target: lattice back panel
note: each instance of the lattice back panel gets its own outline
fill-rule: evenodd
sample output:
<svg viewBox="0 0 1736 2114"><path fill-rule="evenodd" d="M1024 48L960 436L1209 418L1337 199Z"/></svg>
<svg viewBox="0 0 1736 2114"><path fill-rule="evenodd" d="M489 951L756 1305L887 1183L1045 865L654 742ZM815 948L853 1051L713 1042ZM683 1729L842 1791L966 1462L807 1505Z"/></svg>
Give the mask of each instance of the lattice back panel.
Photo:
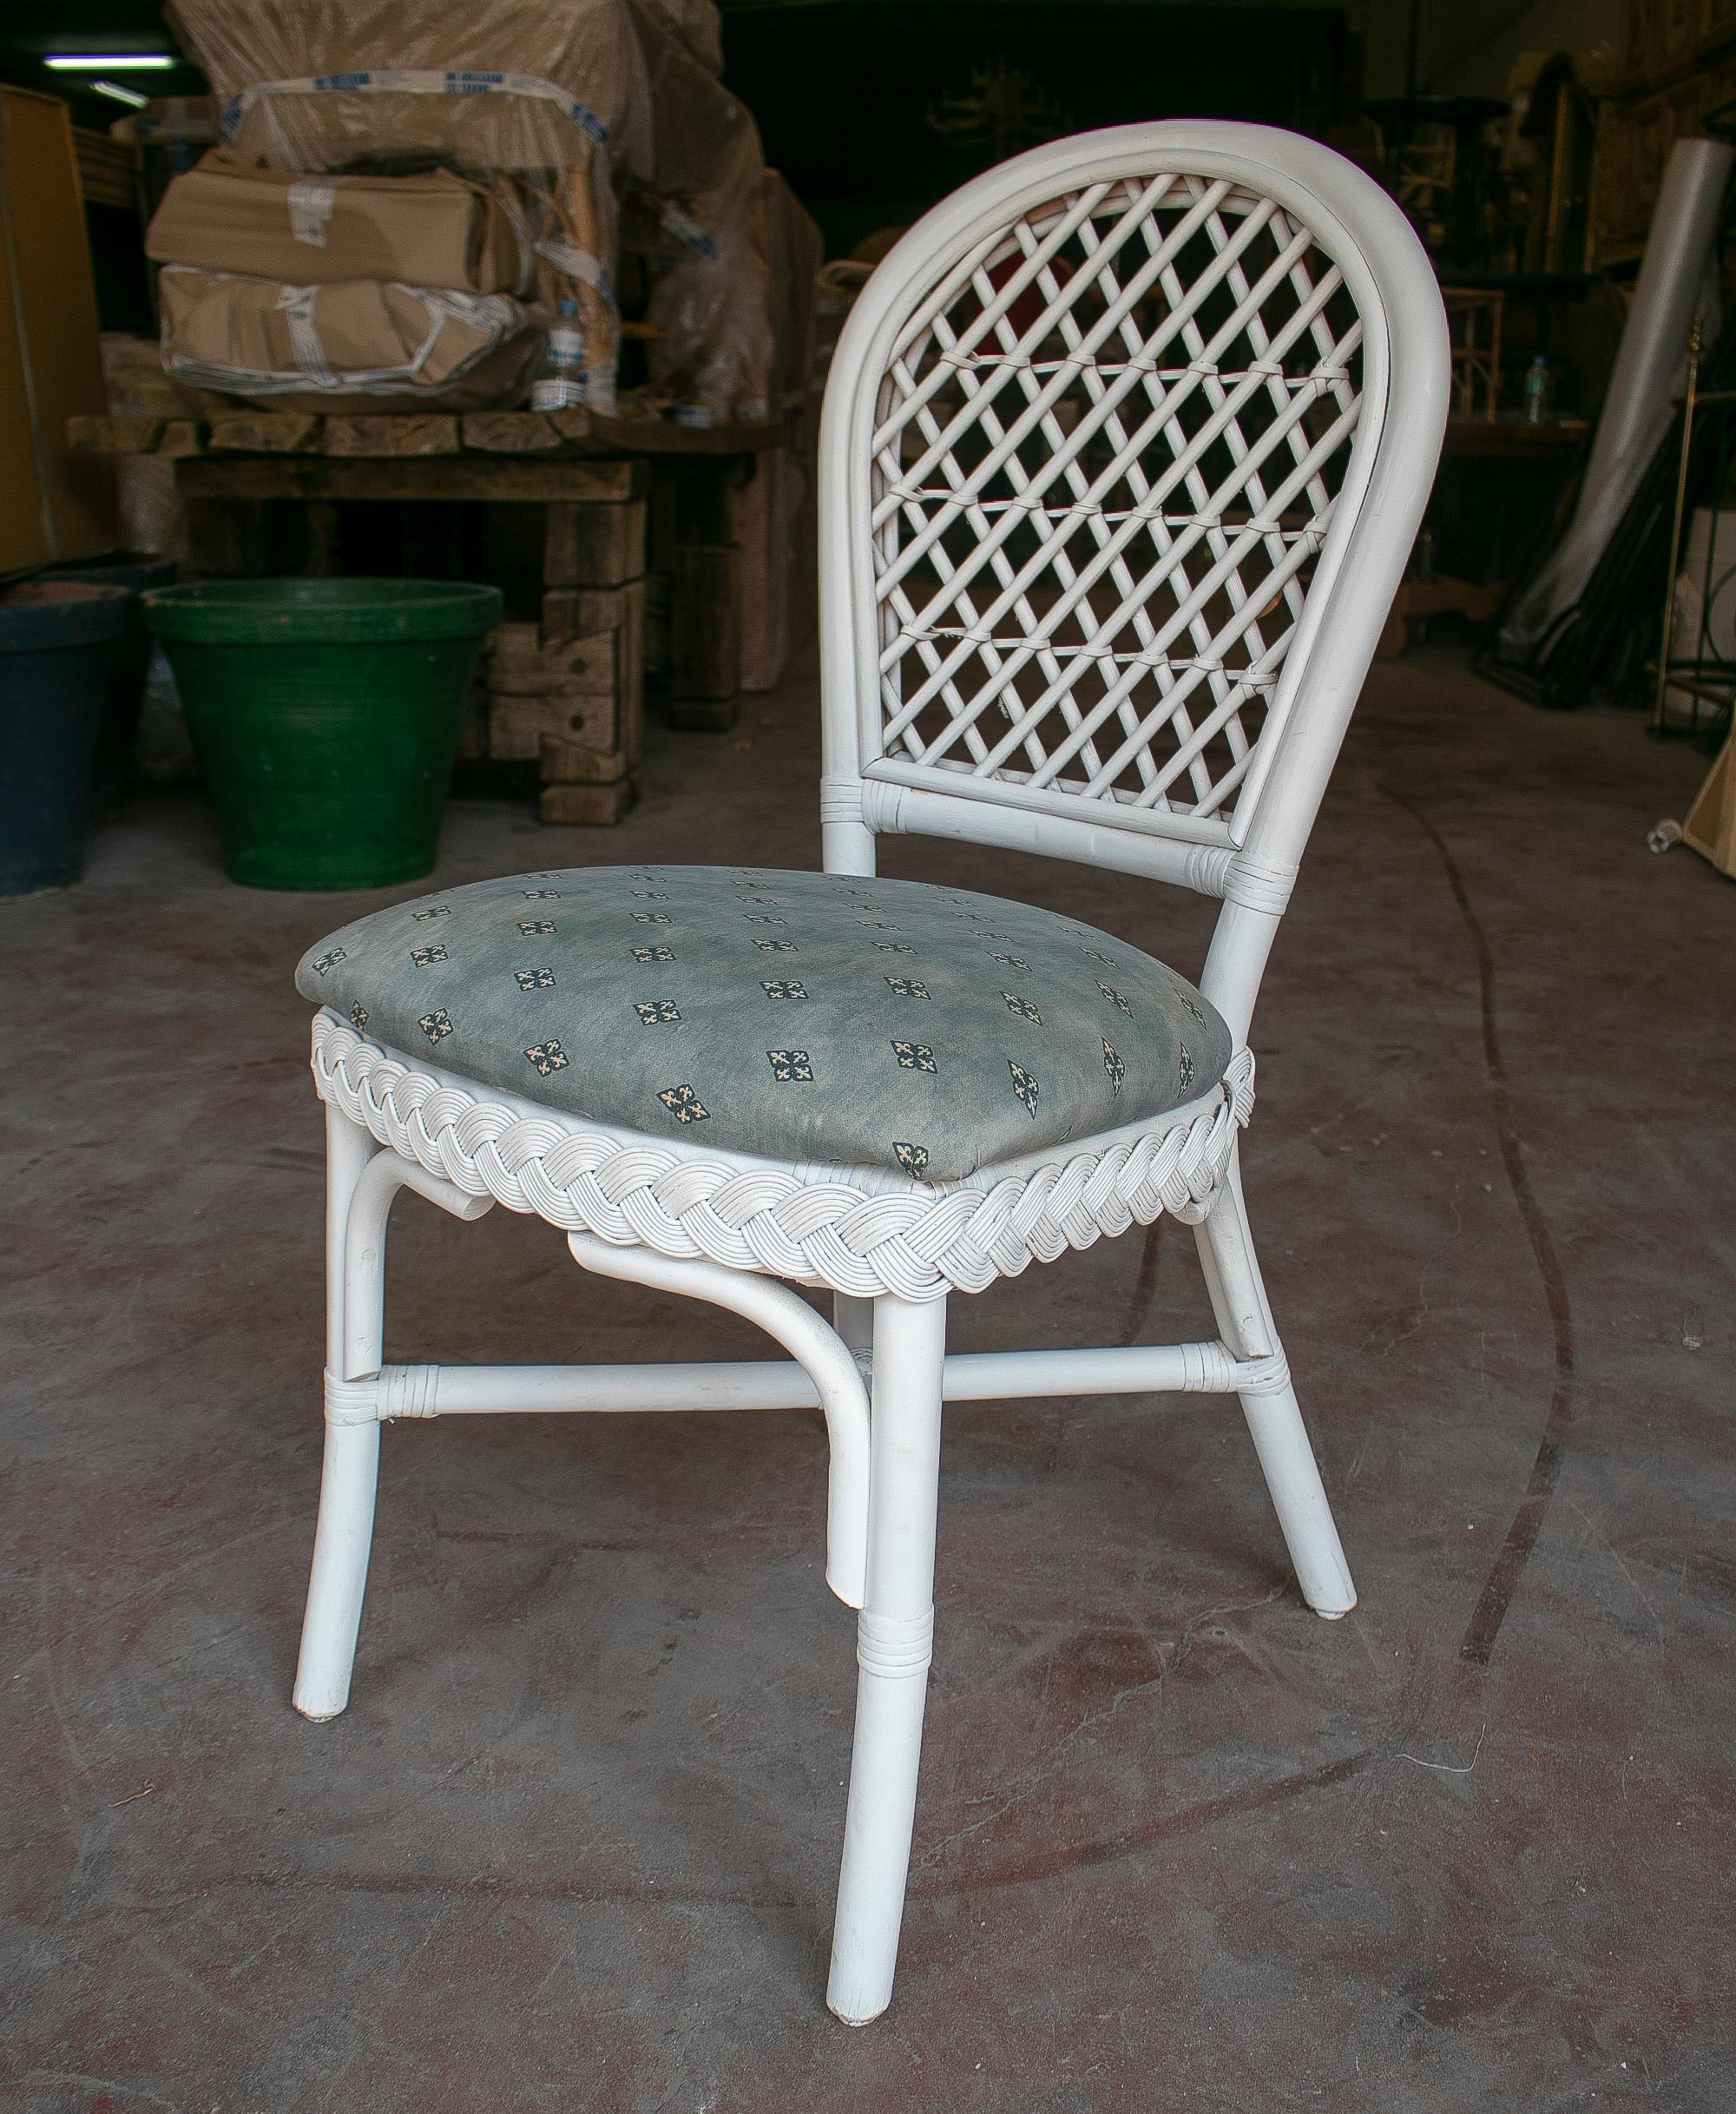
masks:
<svg viewBox="0 0 1736 2114"><path fill-rule="evenodd" d="M874 554L885 755L957 785L959 774L1233 825L1349 461L1360 406L1362 326L1337 265L1277 202L1231 181L1173 174L1099 184L1055 200L980 242L917 308L898 336L880 387L873 436Z"/></svg>

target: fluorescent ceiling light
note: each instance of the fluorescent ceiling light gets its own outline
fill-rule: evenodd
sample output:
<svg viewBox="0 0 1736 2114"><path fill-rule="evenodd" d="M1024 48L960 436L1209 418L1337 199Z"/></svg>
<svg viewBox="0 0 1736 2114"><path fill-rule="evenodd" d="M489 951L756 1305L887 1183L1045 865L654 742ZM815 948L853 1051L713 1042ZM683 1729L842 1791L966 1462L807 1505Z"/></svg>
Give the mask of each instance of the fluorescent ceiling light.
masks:
<svg viewBox="0 0 1736 2114"><path fill-rule="evenodd" d="M178 62L172 55L160 52L135 52L99 54L66 53L49 55L43 63L51 70L102 72L126 70L159 70L173 69Z"/></svg>
<svg viewBox="0 0 1736 2114"><path fill-rule="evenodd" d="M99 78L91 80L88 84L92 91L135 109L148 108L149 98L121 84Z"/></svg>

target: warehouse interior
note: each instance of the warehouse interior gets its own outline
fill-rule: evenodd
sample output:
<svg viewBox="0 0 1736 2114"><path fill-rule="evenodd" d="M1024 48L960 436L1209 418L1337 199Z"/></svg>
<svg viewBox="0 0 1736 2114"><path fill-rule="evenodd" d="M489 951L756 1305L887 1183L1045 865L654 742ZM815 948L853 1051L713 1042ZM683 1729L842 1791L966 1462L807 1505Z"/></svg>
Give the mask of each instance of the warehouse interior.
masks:
<svg viewBox="0 0 1736 2114"><path fill-rule="evenodd" d="M1736 1162L1736 23L1715 0L518 0L462 23L432 0L23 0L0 21L0 955L10 1064L0 1127L10 1756L0 2080L27 2114L1718 2111L1736 2098L1731 1230ZM1275 868L1258 746L1226 707L1144 800L1192 862L1106 848L1142 803L1112 768L1088 838L1023 781L974 839L908 741L900 808L859 797L841 826L839 687L852 679L829 566L894 588L854 649L895 686L983 654L1017 716L1003 616L960 598L924 629L898 590L898 522L920 523L904 465L963 399L861 349L937 207L1099 128L1169 122L1136 181L1214 142L1247 172L1270 126L1321 194L1366 213L1372 283L1415 263L1428 299L1393 326L1421 466L1340 586L1371 354L1320 290L1306 469L1252 516L1275 570L1214 586L1190 648L1135 567L1055 629L1069 559L1019 611L1035 666L1231 687L1273 610L1335 610L1354 704L1250 1024L1222 965ZM1219 1029L1228 1070L1141 1084L1131 969L1092 968L1091 1087L1172 1143L1161 1198L1093 1203L1101 1116L1069 1131L1062 1059L995 1056L1009 1120L1054 1144L1042 1173L950 1091L942 1001L966 988L915 958L893 891L1091 938ZM1228 359L1092 364L1090 274L984 248L944 350L996 324L1015 387L1082 391L1030 447L1131 493L1158 555L1189 523L1149 503L1180 430L1109 420L1101 398L1223 385ZM829 1093L821 963L797 878L832 868L878 952L836 1031L885 1053L818 1129L765 1148L700 1068L711 1016L682 955L690 878L755 929L779 1110ZM929 1662L896 1657L879 1493L901 1472L897 1314L944 1311L948 1373L1032 1350L1057 1383L945 1386ZM884 1751L864 1746L888 1666L917 1696L914 1830L882 1989L852 1997L849 1866ZM633 1167L849 1190L837 1266L779 1264L760 1218L672 1237L635 1213ZM1259 1404L1291 1381L1353 1576L1348 1610L1313 1584L1266 1449ZM359 1630L334 1676L318 1644L336 1459L378 1439ZM557 1006L492 1072L464 1015L465 918L510 891L512 1002ZM550 1407L577 1367L737 1373L740 1413L447 1414ZM957 504L923 591L1040 556L1041 500ZM907 510L871 535L829 491L821 408L872 385L876 476ZM392 1207L382 1339L366 1346L345 1124L414 1194ZM1049 1245L1002 1246L973 1279L901 1233L963 1200L1016 1230L1064 1159ZM1281 1338L1237 1337L1208 1235L1246 1201ZM646 978L620 1037L592 1018L615 987L566 931L615 887ZM868 1415L866 1584L847 1590L835 1350ZM1083 1009L993 943L988 1004L1020 1035L1065 1037ZM871 1354L845 1287L887 1241ZM1103 1379L1142 1346L1186 1347L1165 1386ZM825 1142L884 1106L896 1165ZM603 1070L668 1085L644 1120L621 1116ZM603 1133L624 1150L595 1180L544 1178ZM1162 333L1185 292L1128 300L1128 332Z"/></svg>

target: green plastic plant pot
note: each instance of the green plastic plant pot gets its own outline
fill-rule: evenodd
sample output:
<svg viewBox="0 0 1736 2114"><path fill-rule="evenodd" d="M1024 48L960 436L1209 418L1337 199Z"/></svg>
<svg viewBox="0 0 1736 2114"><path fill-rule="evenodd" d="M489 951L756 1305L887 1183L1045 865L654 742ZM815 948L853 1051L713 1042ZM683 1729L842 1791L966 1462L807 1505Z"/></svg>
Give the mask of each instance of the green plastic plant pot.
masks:
<svg viewBox="0 0 1736 2114"><path fill-rule="evenodd" d="M432 870L466 696L483 641L501 619L502 595L493 586L432 581L344 578L208 582L148 591L141 598L146 621L169 657L232 879L250 886L295 891L384 887L422 877Z"/></svg>

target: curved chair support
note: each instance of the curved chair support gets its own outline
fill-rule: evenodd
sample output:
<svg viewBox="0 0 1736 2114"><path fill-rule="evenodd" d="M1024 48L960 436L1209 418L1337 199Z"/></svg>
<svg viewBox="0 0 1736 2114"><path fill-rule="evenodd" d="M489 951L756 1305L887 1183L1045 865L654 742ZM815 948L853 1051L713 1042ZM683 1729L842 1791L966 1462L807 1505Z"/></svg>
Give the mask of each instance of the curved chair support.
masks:
<svg viewBox="0 0 1736 2114"><path fill-rule="evenodd" d="M296 1709L318 1721L339 1715L347 1702L366 1581L378 1480L379 1422L354 1415L345 1385L379 1373L382 1364L386 1238L392 1204L406 1187L463 1221L475 1221L495 1207L492 1196L474 1196L396 1152L374 1150L367 1133L328 1103L328 1318L327 1414L314 1552L293 1696ZM865 1590L869 1461L869 1415L866 1386L852 1352L806 1301L779 1283L701 1261L663 1257L650 1250L618 1248L592 1236L574 1233L569 1241L575 1261L595 1274L667 1289L740 1313L779 1341L813 1381L825 1418L829 1446L826 1583L845 1604L860 1609Z"/></svg>
<svg viewBox="0 0 1736 2114"><path fill-rule="evenodd" d="M869 1402L863 1376L850 1350L832 1327L799 1294L770 1278L752 1275L704 1261L666 1257L649 1248L620 1248L588 1234L572 1233L567 1238L575 1261L597 1274L668 1291L727 1308L753 1321L779 1342L810 1376L820 1395L829 1445L826 1582L844 1604L859 1610L864 1604L867 1564L869 1468Z"/></svg>
<svg viewBox="0 0 1736 2114"><path fill-rule="evenodd" d="M406 1187L458 1220L474 1222L495 1207L491 1196L474 1196L397 1154L380 1153L367 1164L357 1184L346 1228L342 1366L337 1376L347 1380L378 1370L382 1362L386 1232L391 1208L399 1190Z"/></svg>

